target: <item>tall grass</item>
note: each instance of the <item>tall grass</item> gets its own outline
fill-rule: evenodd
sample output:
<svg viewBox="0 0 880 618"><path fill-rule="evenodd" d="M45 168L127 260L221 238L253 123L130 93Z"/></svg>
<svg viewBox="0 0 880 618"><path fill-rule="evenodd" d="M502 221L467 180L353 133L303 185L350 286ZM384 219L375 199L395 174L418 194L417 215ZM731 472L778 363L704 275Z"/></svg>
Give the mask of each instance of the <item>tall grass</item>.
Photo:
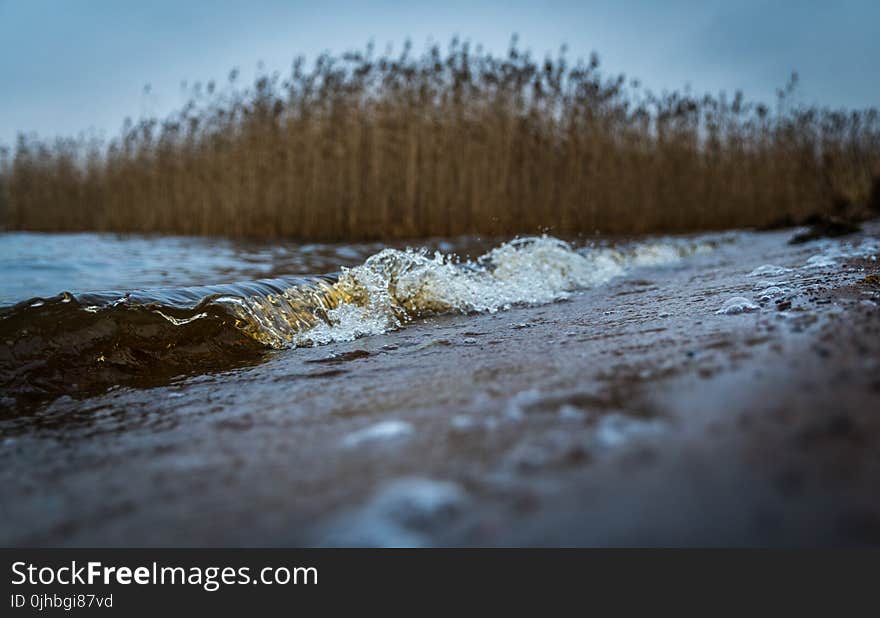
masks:
<svg viewBox="0 0 880 618"><path fill-rule="evenodd" d="M408 44L400 55L376 56L371 48L339 57L321 56L309 69L299 58L287 78L261 74L251 86L239 87L237 71L222 88L213 83L192 87L190 103L169 119L127 122L120 135L109 141L62 139L48 142L22 136L0 166L0 209L7 229L88 230L354 239L439 235L528 233L548 229L560 234L665 232L766 224L774 219L823 212L845 203L867 203L874 173L880 165L880 125L877 110L848 112L792 106L789 84L772 107L744 101L742 94L698 97L684 91L654 95L621 76L603 77L596 57L570 64L563 53L539 62L513 44L505 56L497 57L454 40L445 51L433 46L416 57Z"/></svg>

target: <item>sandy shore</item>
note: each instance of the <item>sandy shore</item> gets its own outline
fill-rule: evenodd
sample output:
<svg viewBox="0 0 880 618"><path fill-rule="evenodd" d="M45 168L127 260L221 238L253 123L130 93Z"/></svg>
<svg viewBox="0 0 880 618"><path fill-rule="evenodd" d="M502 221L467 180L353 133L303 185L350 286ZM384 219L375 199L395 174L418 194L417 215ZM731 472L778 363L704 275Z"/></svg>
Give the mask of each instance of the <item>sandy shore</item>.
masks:
<svg viewBox="0 0 880 618"><path fill-rule="evenodd" d="M0 542L4 545L770 545L880 545L880 289L869 277L880 270L875 251L880 228L870 224L861 235L791 247L785 242L792 232L734 235L712 252L692 257L673 267L643 269L563 302L484 315L436 317L391 333L342 344L276 352L263 364L150 389L118 389L83 401L63 397L31 416L0 424ZM737 296L748 302L747 312L716 313Z"/></svg>

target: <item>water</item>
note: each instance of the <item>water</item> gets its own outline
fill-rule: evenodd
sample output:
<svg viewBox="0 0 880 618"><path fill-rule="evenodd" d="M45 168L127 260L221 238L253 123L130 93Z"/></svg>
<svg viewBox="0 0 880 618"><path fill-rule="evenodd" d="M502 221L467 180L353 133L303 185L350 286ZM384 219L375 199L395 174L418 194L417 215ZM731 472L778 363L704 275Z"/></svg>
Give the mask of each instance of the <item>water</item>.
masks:
<svg viewBox="0 0 880 618"><path fill-rule="evenodd" d="M292 275L322 274L335 271L344 266L354 266L386 246L378 243L342 244L307 243L288 241L255 241L192 237L142 236L84 233L78 234L0 233L0 268L4 274L0 282L0 307L33 297L53 296L63 291L77 293L101 290L126 290L208 285ZM491 242L474 239L453 239L450 243L440 240L424 242L427 247L468 252L484 250Z"/></svg>
<svg viewBox="0 0 880 618"><path fill-rule="evenodd" d="M0 503L4 504L0 543L7 545L294 545L767 544L864 543L878 505L875 457L879 444L877 370L880 366L880 291L869 282L878 269L880 228L870 223L860 236L789 246L794 231L569 243L550 237L523 239L439 239L415 246L347 245L40 235L0 235L7 276L0 282L5 305L0 311ZM40 266L42 251L60 256Z"/></svg>
<svg viewBox="0 0 880 618"><path fill-rule="evenodd" d="M155 385L174 377L257 363L268 350L350 341L399 329L413 320L443 314L495 313L516 306L539 306L603 284L636 268L674 263L691 254L712 250L715 240L664 239L631 243L579 245L548 236L519 238L501 243L472 259L468 254L487 242L471 237L401 248L354 245L235 244L225 241L119 237L15 234L2 239L8 275L0 294L18 303L0 309L0 336L5 352L0 361L0 381L17 408L64 394L87 395L119 384ZM102 286L119 285L118 289L89 290L99 280ZM216 281L244 279L251 275L273 276L227 283ZM54 296L35 296L35 291L59 291Z"/></svg>

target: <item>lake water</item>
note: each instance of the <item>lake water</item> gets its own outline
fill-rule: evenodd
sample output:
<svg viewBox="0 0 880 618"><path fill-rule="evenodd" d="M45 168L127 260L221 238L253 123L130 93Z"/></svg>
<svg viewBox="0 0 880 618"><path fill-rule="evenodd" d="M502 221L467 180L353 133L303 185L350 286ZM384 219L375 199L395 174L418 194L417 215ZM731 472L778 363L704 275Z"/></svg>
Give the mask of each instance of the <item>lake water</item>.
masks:
<svg viewBox="0 0 880 618"><path fill-rule="evenodd" d="M517 306L539 306L599 286L639 268L672 264L715 247L718 239L657 239L623 243L569 243L550 236L520 238L505 242L468 238L428 241L415 247L368 244L301 244L286 242L240 242L191 238L152 238L93 235L8 234L0 237L5 277L0 294L9 305L0 311L0 339L8 352L0 361L0 377L20 406L67 394L91 394L116 385L162 383L175 376L195 374L259 362L267 350L325 345L385 333L431 315L493 313Z"/></svg>
<svg viewBox="0 0 880 618"><path fill-rule="evenodd" d="M0 282L0 306L35 297L53 296L63 291L84 292L218 284L286 275L321 274L333 272L344 266L355 266L387 245L379 243L343 244L303 243L288 241L241 241L196 237L132 236L86 233L76 234L0 233L0 268L4 274ZM447 250L480 251L492 242L463 238L450 241L424 241L419 246Z"/></svg>
<svg viewBox="0 0 880 618"><path fill-rule="evenodd" d="M0 234L2 268L0 320L0 543L7 545L327 545L714 544L859 543L864 526L841 527L853 508L878 508L874 467L855 467L878 444L876 368L880 366L879 291L870 285L880 253L880 228L870 223L860 236L789 246L790 231L760 234L746 232L612 242L568 243L548 236L515 240L445 239L414 247L76 235ZM848 474L847 499L835 484L809 483L811 465ZM797 530L778 523L802 521Z"/></svg>

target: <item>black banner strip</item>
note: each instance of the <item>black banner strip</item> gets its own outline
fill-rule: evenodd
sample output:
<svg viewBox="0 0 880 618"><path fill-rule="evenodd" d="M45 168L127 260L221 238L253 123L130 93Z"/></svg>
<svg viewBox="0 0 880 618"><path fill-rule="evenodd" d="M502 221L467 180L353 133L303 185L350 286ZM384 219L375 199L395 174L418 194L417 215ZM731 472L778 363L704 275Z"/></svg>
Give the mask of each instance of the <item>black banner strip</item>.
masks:
<svg viewBox="0 0 880 618"><path fill-rule="evenodd" d="M466 608L477 598L492 603L492 607L531 602L548 609L575 603L579 613L592 613L602 607L650 609L694 604L699 599L712 599L706 611L734 607L759 611L770 598L783 602L788 609L802 604L839 613L873 594L880 565L880 551L676 550L476 549L392 550L308 549L2 549L2 616L79 613L97 615L156 615L160 612L200 611L259 615L272 609L304 610L357 607L359 611L390 609L412 603L410 613L417 614L443 606Z"/></svg>

